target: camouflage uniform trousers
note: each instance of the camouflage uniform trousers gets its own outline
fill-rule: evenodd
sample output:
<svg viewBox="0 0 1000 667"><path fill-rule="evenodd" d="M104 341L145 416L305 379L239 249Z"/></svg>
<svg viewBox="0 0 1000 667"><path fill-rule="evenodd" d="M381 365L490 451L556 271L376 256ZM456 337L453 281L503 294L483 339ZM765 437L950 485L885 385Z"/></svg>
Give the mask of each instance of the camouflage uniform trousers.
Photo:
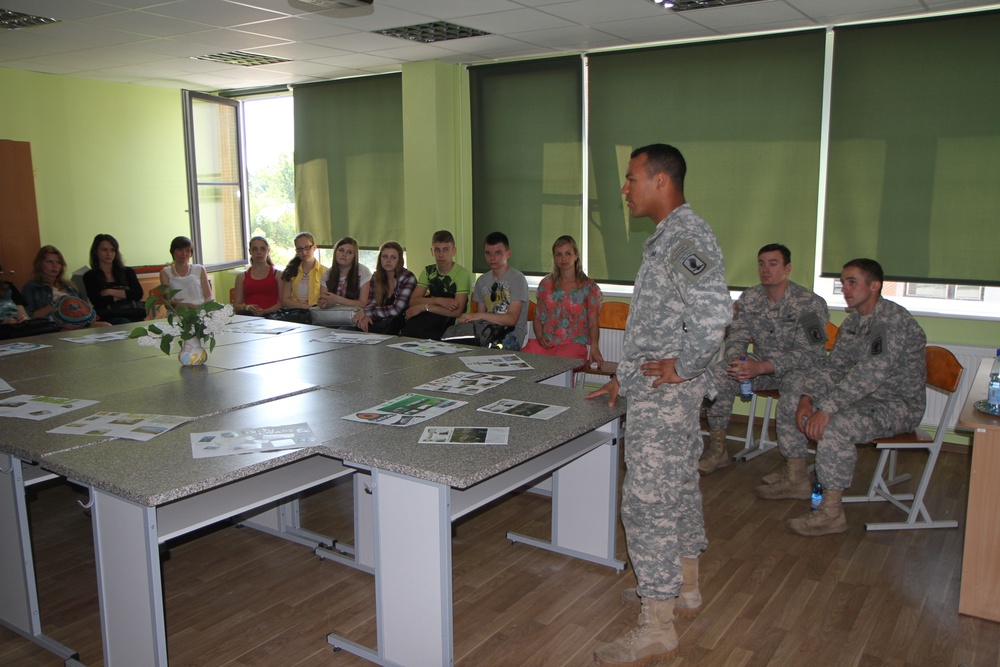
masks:
<svg viewBox="0 0 1000 667"><path fill-rule="evenodd" d="M918 425L920 417L915 420L906 414L911 411L902 405L869 399L854 402L846 409L831 416L816 449L816 463L817 479L825 489L844 490L850 487L857 458L856 444L870 442L873 438L886 437L910 431Z"/></svg>
<svg viewBox="0 0 1000 667"><path fill-rule="evenodd" d="M728 428L733 409L734 398L739 394L739 383L727 375L728 361L712 362L708 370L713 376L717 394L714 401L709 402L706 412L709 426L714 429L724 429ZM781 390L780 380L771 375L759 375L751 380L754 391L765 390ZM761 359L753 355L747 355L747 359L758 361Z"/></svg>
<svg viewBox="0 0 1000 667"><path fill-rule="evenodd" d="M621 512L630 557L637 576L639 595L656 599L668 599L679 595L682 582L681 557L696 557L707 547L697 464L702 448L699 425L699 409L708 382L704 375L688 382L651 387L652 378L643 378L642 386L630 391L625 443L626 474L623 487Z"/></svg>

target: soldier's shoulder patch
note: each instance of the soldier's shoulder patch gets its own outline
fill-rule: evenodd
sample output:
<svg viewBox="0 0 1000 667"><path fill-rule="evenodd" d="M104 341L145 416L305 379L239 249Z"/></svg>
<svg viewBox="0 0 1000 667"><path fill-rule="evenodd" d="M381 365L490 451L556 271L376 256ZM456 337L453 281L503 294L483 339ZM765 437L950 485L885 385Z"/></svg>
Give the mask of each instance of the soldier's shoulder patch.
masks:
<svg viewBox="0 0 1000 667"><path fill-rule="evenodd" d="M871 330L869 336L869 356L880 356L885 350L886 340L886 333L884 327L880 326Z"/></svg>
<svg viewBox="0 0 1000 667"><path fill-rule="evenodd" d="M716 264L702 252L695 248L691 242L680 244L671 254L671 260L677 270L692 282L697 282Z"/></svg>
<svg viewBox="0 0 1000 667"><path fill-rule="evenodd" d="M817 314L810 312L806 312L801 315L798 320L799 325L805 333L808 341L812 344L825 344L827 340L826 325Z"/></svg>

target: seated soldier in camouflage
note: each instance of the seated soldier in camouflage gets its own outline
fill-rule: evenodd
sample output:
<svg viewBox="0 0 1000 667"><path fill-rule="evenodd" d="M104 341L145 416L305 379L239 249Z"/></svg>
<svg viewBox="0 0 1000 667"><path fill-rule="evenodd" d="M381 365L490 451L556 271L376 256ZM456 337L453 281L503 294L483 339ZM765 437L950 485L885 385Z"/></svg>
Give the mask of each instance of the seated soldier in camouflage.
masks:
<svg viewBox="0 0 1000 667"><path fill-rule="evenodd" d="M881 297L883 269L872 259L855 259L844 265L841 276L843 296L850 313L843 323L825 368L801 374L796 382L796 391L785 394L782 401L796 404L794 423L801 433L791 448L795 453L788 459L786 474L775 484L758 486L757 491L763 497L809 497L810 485L804 458L807 439L816 441L816 474L825 492L819 509L787 521L788 528L797 534L811 536L846 532L847 524L841 505L843 491L851 485L856 458L856 444L914 429L925 411L926 337L921 327L906 309ZM800 492L798 496L777 496L769 491L773 485Z"/></svg>
<svg viewBox="0 0 1000 667"><path fill-rule="evenodd" d="M754 390L777 389L784 393L792 372L799 369L821 367L825 362L826 325L829 315L825 301L813 292L789 280L792 267L790 250L782 244L769 244L760 249L757 256L760 284L746 289L735 304L733 320L726 338L724 359L712 366L718 394L707 410L711 438L698 464L699 473L706 475L731 463L725 444L733 403L741 381L751 380ZM782 426L779 421L778 432L779 444L783 439ZM752 341L753 353L747 351ZM787 426L795 430L789 419Z"/></svg>

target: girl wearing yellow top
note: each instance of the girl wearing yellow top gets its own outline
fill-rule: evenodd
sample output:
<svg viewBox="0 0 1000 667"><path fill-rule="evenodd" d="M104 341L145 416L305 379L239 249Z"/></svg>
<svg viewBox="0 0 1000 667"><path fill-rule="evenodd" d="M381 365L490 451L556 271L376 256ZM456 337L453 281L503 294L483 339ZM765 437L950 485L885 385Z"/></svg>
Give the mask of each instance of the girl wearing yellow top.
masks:
<svg viewBox="0 0 1000 667"><path fill-rule="evenodd" d="M314 258L315 246L314 236L307 232L301 232L295 236L294 243L296 256L287 264L281 276L280 295L282 309L307 309L316 304L320 296L321 284L321 278L326 269Z"/></svg>

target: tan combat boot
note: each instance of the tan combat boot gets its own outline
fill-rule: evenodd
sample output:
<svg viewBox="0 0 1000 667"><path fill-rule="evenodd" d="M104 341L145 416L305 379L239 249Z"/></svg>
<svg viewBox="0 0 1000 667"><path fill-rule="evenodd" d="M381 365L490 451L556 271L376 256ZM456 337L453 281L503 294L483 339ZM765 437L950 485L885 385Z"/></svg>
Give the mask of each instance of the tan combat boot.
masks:
<svg viewBox="0 0 1000 667"><path fill-rule="evenodd" d="M731 458L728 453L726 447L726 432L724 429L710 428L710 438L708 446L705 450L698 464L698 470L701 475L707 475L718 469L728 467L731 463Z"/></svg>
<svg viewBox="0 0 1000 667"><path fill-rule="evenodd" d="M674 656L678 650L679 640L673 623L674 599L666 600L657 600L646 597L641 600L642 606L636 626L621 638L612 643L603 645L594 652L594 659L600 665L615 667L638 667L654 664Z"/></svg>
<svg viewBox="0 0 1000 667"><path fill-rule="evenodd" d="M702 602L698 580L698 558L682 557L683 582L679 596L675 598L674 615L681 617L695 617L701 612ZM629 588L622 591L620 596L623 603L627 606L639 607L641 599L638 595L636 588Z"/></svg>
<svg viewBox="0 0 1000 667"><path fill-rule="evenodd" d="M807 470L805 457L787 459L785 468L780 479L772 484L763 484L754 488L761 498L774 500L781 499L811 499L811 487Z"/></svg>
<svg viewBox="0 0 1000 667"><path fill-rule="evenodd" d="M847 531L848 527L842 506L842 490L831 490L827 489L819 507L815 510L793 519L789 519L786 524L792 532L805 536L816 536L842 533Z"/></svg>

